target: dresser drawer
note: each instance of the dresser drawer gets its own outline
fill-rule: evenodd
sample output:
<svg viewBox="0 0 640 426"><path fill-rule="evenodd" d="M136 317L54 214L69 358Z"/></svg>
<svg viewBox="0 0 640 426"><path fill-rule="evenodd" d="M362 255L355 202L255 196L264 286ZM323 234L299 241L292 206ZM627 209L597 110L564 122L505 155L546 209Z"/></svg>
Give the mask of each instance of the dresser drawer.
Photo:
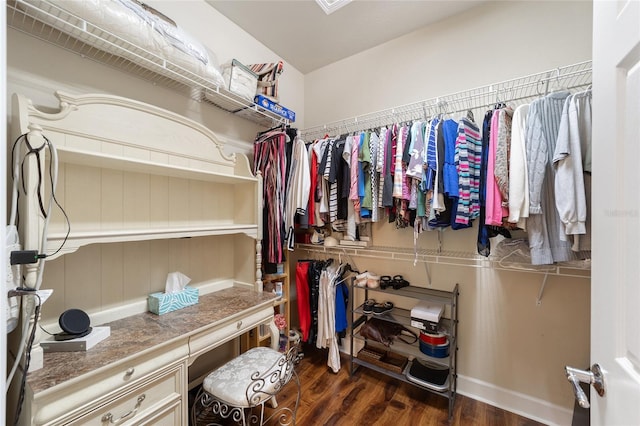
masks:
<svg viewBox="0 0 640 426"><path fill-rule="evenodd" d="M269 306L261 310L240 319L232 320L205 330L194 335L189 339L190 359L192 361L198 356L240 335L273 317L273 307Z"/></svg>
<svg viewBox="0 0 640 426"><path fill-rule="evenodd" d="M145 417L141 418L136 421L132 421L131 425L143 425L166 426L187 425L188 422L184 416L188 416L187 412L183 414L183 408L186 403L180 399L175 401L171 401L157 408L154 412L150 413Z"/></svg>
<svg viewBox="0 0 640 426"><path fill-rule="evenodd" d="M181 424L182 408L183 404L181 392L185 371L185 367L183 363L139 382L136 386L129 386L124 394L119 395L112 401L84 416L72 422L73 425L123 425L156 424L158 419L163 418L166 424ZM178 416L178 423L168 422Z"/></svg>
<svg viewBox="0 0 640 426"><path fill-rule="evenodd" d="M179 395L187 391L183 389L186 379L186 370L187 344L182 344L175 347L168 347L161 351L153 352L116 363L112 366L81 377L77 380L68 382L61 386L56 386L36 395L32 405L33 416L31 424L42 425L66 424L93 412L100 407L111 406L114 401L120 401L122 397L130 398L133 403L128 403L118 412L125 413L133 408L140 393L148 392L141 404L142 408L151 405L157 401L153 395L165 394L160 399L174 393ZM113 413L114 417L119 417L118 413ZM139 394L132 395L132 391Z"/></svg>

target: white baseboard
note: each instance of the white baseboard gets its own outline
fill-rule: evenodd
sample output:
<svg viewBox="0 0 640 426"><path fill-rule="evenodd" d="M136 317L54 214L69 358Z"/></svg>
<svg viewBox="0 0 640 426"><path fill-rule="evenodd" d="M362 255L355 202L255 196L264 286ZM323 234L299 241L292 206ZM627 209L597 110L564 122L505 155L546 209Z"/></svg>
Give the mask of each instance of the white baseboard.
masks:
<svg viewBox="0 0 640 426"><path fill-rule="evenodd" d="M472 378L458 375L457 386L458 393L468 397L517 414L548 425L560 425L565 426L571 424L573 414L572 410L556 405L552 404L547 401L524 394L496 386L490 383L482 381Z"/></svg>

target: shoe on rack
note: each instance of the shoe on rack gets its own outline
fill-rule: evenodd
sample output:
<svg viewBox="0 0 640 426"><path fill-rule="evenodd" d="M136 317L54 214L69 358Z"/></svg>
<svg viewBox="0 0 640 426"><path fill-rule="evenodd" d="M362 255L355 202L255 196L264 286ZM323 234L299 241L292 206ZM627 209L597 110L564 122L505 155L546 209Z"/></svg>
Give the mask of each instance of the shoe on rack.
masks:
<svg viewBox="0 0 640 426"><path fill-rule="evenodd" d="M394 308L394 304L391 302L386 302L380 303L376 303L373 307L373 314L376 315L380 315L390 311Z"/></svg>
<svg viewBox="0 0 640 426"><path fill-rule="evenodd" d="M391 276L387 275L384 275L380 277L380 287L381 289L385 289L391 287L392 287L392 280Z"/></svg>
<svg viewBox="0 0 640 426"><path fill-rule="evenodd" d="M355 276L354 284L359 287L367 287L368 273L369 272L365 271Z"/></svg>
<svg viewBox="0 0 640 426"><path fill-rule="evenodd" d="M380 278L378 275L369 272L367 278L366 284L368 288L378 288L380 285Z"/></svg>
<svg viewBox="0 0 640 426"><path fill-rule="evenodd" d="M363 305L363 313L368 314L372 314L374 311L373 312L374 306L378 303L373 299L369 299L365 301Z"/></svg>
<svg viewBox="0 0 640 426"><path fill-rule="evenodd" d="M311 243L315 245L323 245L324 243L325 235L324 230L320 228L316 228L313 233L311 237Z"/></svg>
<svg viewBox="0 0 640 426"><path fill-rule="evenodd" d="M410 283L401 276L403 275L396 275L393 277L392 284L393 288L396 289L396 290L410 285Z"/></svg>

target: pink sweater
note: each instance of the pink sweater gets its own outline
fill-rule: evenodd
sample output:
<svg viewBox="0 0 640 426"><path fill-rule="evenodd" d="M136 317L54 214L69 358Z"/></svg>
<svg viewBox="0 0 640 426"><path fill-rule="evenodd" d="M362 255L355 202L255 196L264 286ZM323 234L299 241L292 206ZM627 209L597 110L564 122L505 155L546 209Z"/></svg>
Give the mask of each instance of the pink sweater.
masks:
<svg viewBox="0 0 640 426"><path fill-rule="evenodd" d="M503 214L502 199L498 184L496 180L494 171L495 163L496 151L498 140L499 110L495 110L492 116L490 130L489 144L487 168L486 178L485 225L492 225L501 226Z"/></svg>

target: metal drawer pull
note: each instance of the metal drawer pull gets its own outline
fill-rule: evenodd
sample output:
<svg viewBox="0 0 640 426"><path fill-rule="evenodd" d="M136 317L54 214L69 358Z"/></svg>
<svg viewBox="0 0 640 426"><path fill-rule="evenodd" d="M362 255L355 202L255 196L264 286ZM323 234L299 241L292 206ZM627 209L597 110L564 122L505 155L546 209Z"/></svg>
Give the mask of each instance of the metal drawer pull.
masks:
<svg viewBox="0 0 640 426"><path fill-rule="evenodd" d="M125 376L127 377L133 375L133 374L135 371L136 370L132 367L128 369L125 372Z"/></svg>
<svg viewBox="0 0 640 426"><path fill-rule="evenodd" d="M137 402L134 409L123 415L118 419L114 421L113 416L111 413L104 414L101 419L102 423L107 422L114 424L119 424L131 417L135 416L142 403L146 398L145 394L141 394L137 399Z"/></svg>
<svg viewBox="0 0 640 426"><path fill-rule="evenodd" d="M237 329L240 329L242 325L242 321L238 321L237 325Z"/></svg>

